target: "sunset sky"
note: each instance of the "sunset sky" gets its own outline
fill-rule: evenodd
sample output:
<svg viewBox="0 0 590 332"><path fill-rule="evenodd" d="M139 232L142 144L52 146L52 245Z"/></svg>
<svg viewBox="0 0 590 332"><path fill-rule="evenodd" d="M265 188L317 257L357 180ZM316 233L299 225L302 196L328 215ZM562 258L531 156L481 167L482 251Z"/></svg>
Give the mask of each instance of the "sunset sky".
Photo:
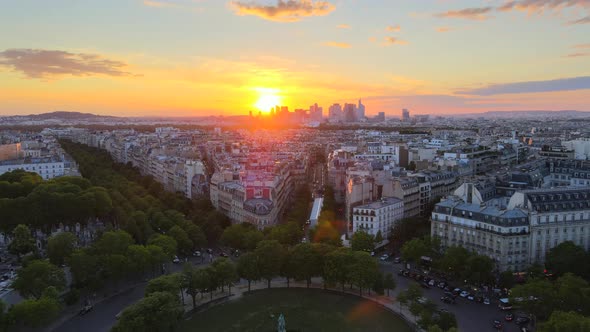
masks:
<svg viewBox="0 0 590 332"><path fill-rule="evenodd" d="M369 115L382 111L398 116L401 108L408 108L415 114L467 113L494 110L590 110L590 0L360 0L296 1L281 0L0 0L0 115L40 113L61 110L125 116L154 115L187 116L244 114L277 99L291 109L306 108L316 102L326 110L331 103L355 102L361 97Z"/></svg>

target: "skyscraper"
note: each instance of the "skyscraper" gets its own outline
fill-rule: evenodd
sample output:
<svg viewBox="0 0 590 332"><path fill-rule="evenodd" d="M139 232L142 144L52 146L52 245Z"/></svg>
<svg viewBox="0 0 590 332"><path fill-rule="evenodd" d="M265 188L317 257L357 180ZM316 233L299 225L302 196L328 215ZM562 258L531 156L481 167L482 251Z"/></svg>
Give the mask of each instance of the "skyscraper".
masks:
<svg viewBox="0 0 590 332"><path fill-rule="evenodd" d="M340 104L336 103L329 107L329 111L328 118L329 116L329 121L333 123L334 122L338 122L342 120L342 108Z"/></svg>
<svg viewBox="0 0 590 332"><path fill-rule="evenodd" d="M316 122L322 122L323 118L323 108L318 106L318 105L316 102L314 105L310 106L309 114L310 116L310 120Z"/></svg>
<svg viewBox="0 0 590 332"><path fill-rule="evenodd" d="M356 122L357 120L356 105L354 104L350 104L346 103L344 106L344 111L343 109L344 115L344 121L347 122Z"/></svg>
<svg viewBox="0 0 590 332"><path fill-rule="evenodd" d="M410 122L410 111L407 109L403 109L402 112L402 122Z"/></svg>
<svg viewBox="0 0 590 332"><path fill-rule="evenodd" d="M365 105L362 104L361 99L359 99L357 108L356 109L356 117L357 121L363 120L365 117Z"/></svg>

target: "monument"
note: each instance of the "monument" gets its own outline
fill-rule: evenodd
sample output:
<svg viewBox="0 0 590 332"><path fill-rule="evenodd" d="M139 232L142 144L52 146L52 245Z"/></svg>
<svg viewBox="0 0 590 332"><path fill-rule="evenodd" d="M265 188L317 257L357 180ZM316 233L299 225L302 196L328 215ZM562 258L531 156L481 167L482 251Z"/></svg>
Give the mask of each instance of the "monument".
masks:
<svg viewBox="0 0 590 332"><path fill-rule="evenodd" d="M284 315L282 314L281 313L278 319L278 332L286 332L285 321Z"/></svg>

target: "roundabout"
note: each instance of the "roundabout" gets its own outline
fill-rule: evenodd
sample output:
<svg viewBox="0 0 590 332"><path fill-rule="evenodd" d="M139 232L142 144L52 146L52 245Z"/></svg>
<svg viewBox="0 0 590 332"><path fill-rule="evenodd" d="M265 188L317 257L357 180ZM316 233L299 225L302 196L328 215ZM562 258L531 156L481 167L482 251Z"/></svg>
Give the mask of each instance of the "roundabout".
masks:
<svg viewBox="0 0 590 332"><path fill-rule="evenodd" d="M284 317L286 331L302 331L377 332L381 331L402 332L409 332L413 329L398 315L371 301L352 295L316 289L288 288L255 290L241 297L196 313L180 324L178 331L184 332L199 331L242 331L271 332L277 331L279 317L282 313Z"/></svg>

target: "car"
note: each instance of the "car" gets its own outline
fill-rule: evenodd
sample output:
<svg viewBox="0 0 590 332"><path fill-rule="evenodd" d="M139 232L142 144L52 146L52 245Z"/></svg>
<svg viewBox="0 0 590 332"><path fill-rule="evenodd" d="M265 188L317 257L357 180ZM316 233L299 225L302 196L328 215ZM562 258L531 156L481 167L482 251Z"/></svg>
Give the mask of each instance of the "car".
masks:
<svg viewBox="0 0 590 332"><path fill-rule="evenodd" d="M467 297L468 300L473 301L474 301L475 297L471 294L470 293Z"/></svg>
<svg viewBox="0 0 590 332"><path fill-rule="evenodd" d="M444 289L446 285L445 282L441 282L439 283L438 283L437 287L441 289Z"/></svg>
<svg viewBox="0 0 590 332"><path fill-rule="evenodd" d="M394 263L397 264L401 263L401 258L400 257L396 257L395 259L394 257Z"/></svg>
<svg viewBox="0 0 590 332"><path fill-rule="evenodd" d="M423 282L420 284L422 288L428 289L432 288L427 284L429 283Z"/></svg>
<svg viewBox="0 0 590 332"><path fill-rule="evenodd" d="M173 263L176 264L180 263L180 260L176 255L173 260Z"/></svg>
<svg viewBox="0 0 590 332"><path fill-rule="evenodd" d="M228 254L224 253L226 252L221 252L220 255L222 257L228 257Z"/></svg>
<svg viewBox="0 0 590 332"><path fill-rule="evenodd" d="M195 251L193 254L193 256L197 257L201 257L201 255L202 255L200 251Z"/></svg>
<svg viewBox="0 0 590 332"><path fill-rule="evenodd" d="M503 327L501 322L499 321L501 320L494 320L493 323L493 327L496 329L501 330L502 328Z"/></svg>
<svg viewBox="0 0 590 332"><path fill-rule="evenodd" d="M382 254L384 255L380 256L380 260L382 261L386 261L389 257L389 255L387 254Z"/></svg>
<svg viewBox="0 0 590 332"><path fill-rule="evenodd" d="M440 297L442 302L452 304L450 303L455 303L455 302L454 298L447 296Z"/></svg>
<svg viewBox="0 0 590 332"><path fill-rule="evenodd" d="M477 296L476 295L475 300L477 303L482 303L483 301L483 297L479 296Z"/></svg>
<svg viewBox="0 0 590 332"><path fill-rule="evenodd" d="M398 273L398 276L406 276L404 275L408 272L402 269L400 269Z"/></svg>
<svg viewBox="0 0 590 332"><path fill-rule="evenodd" d="M209 247L206 251L208 252L206 253L212 254L213 252L214 251L210 248Z"/></svg>
<svg viewBox="0 0 590 332"><path fill-rule="evenodd" d="M370 254L373 258L375 256L375 252L373 251L371 251Z"/></svg>
<svg viewBox="0 0 590 332"><path fill-rule="evenodd" d="M529 323L530 319L527 317L524 316L520 316L516 318L515 323L518 325L525 325Z"/></svg>
<svg viewBox="0 0 590 332"><path fill-rule="evenodd" d="M428 284L433 287L434 287L436 283L437 282L433 279L429 281Z"/></svg>
<svg viewBox="0 0 590 332"><path fill-rule="evenodd" d="M421 304L425 304L429 301L424 297L421 297L417 299L417 302Z"/></svg>
<svg viewBox="0 0 590 332"><path fill-rule="evenodd" d="M79 315L82 316L86 314L91 311L92 311L93 307L92 305L87 305L85 306L80 310Z"/></svg>
<svg viewBox="0 0 590 332"><path fill-rule="evenodd" d="M470 294L466 291L461 291L459 295L464 298L468 297Z"/></svg>
<svg viewBox="0 0 590 332"><path fill-rule="evenodd" d="M489 298L484 298L483 303L487 305L489 305L491 303Z"/></svg>
<svg viewBox="0 0 590 332"><path fill-rule="evenodd" d="M512 313L507 313L505 316L505 321L510 322L514 319L514 317Z"/></svg>

